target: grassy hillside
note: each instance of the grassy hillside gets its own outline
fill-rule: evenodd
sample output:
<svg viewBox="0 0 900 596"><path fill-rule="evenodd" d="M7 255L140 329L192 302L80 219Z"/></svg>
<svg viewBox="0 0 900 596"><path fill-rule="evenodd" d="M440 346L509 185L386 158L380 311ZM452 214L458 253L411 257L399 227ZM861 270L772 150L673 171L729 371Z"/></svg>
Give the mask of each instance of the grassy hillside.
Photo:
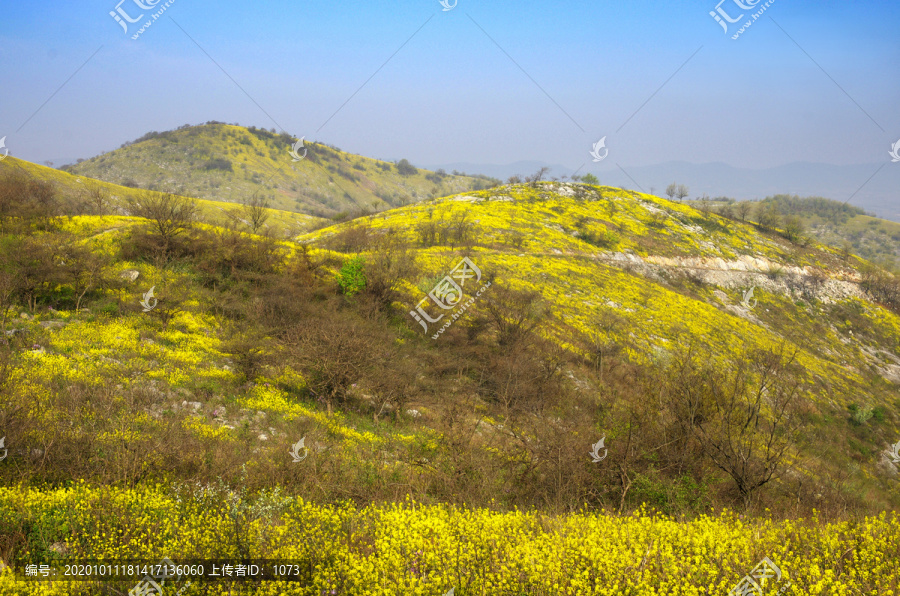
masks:
<svg viewBox="0 0 900 596"><path fill-rule="evenodd" d="M740 219L742 206L746 213L744 220L759 222L761 214L782 223L794 219L802 233L819 242L852 253L896 271L900 268L900 223L875 217L860 208L846 203L820 197L799 197L795 195L776 195L760 201L736 202L711 201L707 206L728 217ZM705 207L702 201L692 201L692 205L699 208Z"/></svg>
<svg viewBox="0 0 900 596"><path fill-rule="evenodd" d="M0 426L9 455L0 466L0 560L19 564L82 557L291 559L301 565L303 583L234 584L234 593L345 594L515 594L726 593L765 556L778 561L797 594L888 593L899 589L897 517L899 471L884 450L900 440L900 294L897 279L851 254L649 195L609 187L559 183L516 184L428 200L285 238L207 219L215 208L194 215L179 196L153 194L161 209L134 214L75 215L62 188L91 181L18 162L47 181L0 177ZM54 583L43 594L89 594L92 584ZM10 570L0 573L0 594L17 594ZM213 584L196 583L181 594L207 594Z"/></svg>
<svg viewBox="0 0 900 596"><path fill-rule="evenodd" d="M474 188L484 188L493 183L486 179L419 170L407 164L396 164L346 153L328 145L304 141L307 156L299 162L294 161L289 152L298 139L266 130L219 123L209 123L160 133L152 132L116 150L65 168L72 173L129 186L172 191L213 201L236 202L255 194L267 199L274 208L329 218L339 213L363 209L374 211Z"/></svg>
<svg viewBox="0 0 900 596"><path fill-rule="evenodd" d="M161 197L162 192L122 186L46 167L12 157L0 161L0 176L22 176L50 184L63 212L80 215L95 214L127 214L130 201L140 200L145 197ZM271 208L264 208L268 218L265 226L274 234L297 232L321 225L324 220L314 216ZM218 225L230 225L244 216L241 206L227 202L192 198L206 221Z"/></svg>

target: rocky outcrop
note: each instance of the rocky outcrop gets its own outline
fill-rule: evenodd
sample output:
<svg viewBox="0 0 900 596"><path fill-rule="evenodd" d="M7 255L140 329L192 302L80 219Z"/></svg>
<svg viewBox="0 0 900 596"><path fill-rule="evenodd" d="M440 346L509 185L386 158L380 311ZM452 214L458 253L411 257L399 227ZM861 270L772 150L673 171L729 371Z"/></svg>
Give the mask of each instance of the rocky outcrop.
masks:
<svg viewBox="0 0 900 596"><path fill-rule="evenodd" d="M794 298L815 299L825 304L852 298L866 299L866 295L859 285L859 274L853 270L831 271L827 272L811 267L786 266L762 257L744 256L731 260L714 257L677 257L649 256L643 257L630 253L615 252L603 255L595 258L613 265L618 265L645 276L658 278L663 273L670 275L676 273L690 276L700 282L729 290L757 287L772 293L788 295Z"/></svg>

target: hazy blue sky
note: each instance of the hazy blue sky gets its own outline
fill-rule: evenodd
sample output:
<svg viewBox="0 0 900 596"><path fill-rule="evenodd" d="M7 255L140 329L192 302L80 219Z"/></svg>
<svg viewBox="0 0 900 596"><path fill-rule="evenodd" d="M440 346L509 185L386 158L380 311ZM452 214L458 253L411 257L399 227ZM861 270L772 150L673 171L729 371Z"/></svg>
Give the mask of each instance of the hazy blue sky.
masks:
<svg viewBox="0 0 900 596"><path fill-rule="evenodd" d="M145 17L125 31L110 15L119 0L93 0L64 3L3 1L0 25L0 131L13 155L38 162L59 157L90 157L148 132L214 120L281 129L367 156L424 163L545 161L596 170L587 151L604 135L611 162L635 167L668 161L717 162L756 168L800 161L853 164L889 161L887 152L900 135L900 2L889 0L863 2L777 0L735 41L731 37L765 2L743 11L731 0L720 5L727 15L745 17L725 33L710 15L718 0L556 2L459 0L456 8L444 12L438 0L341 3L319 0L259 2L175 0L162 16L135 41L130 37L165 1L146 11L130 0L120 3L125 14Z"/></svg>

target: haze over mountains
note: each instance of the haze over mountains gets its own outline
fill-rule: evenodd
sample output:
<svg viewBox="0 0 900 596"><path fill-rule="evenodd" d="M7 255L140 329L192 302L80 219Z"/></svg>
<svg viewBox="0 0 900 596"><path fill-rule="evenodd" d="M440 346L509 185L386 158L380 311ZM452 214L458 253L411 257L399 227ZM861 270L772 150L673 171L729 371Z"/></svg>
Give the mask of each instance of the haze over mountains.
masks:
<svg viewBox="0 0 900 596"><path fill-rule="evenodd" d="M689 186L691 198L724 196L740 200L755 200L779 194L824 197L858 206L883 218L900 221L900 168L889 162L849 165L797 162L764 169L742 168L720 162L700 164L678 161L641 166L586 163L577 168L534 160L523 160L504 165L463 162L424 165L430 171L398 173L388 162L343 152L327 145L307 143L317 155L284 169L289 143L297 139L259 129L215 123L150 134L116 150L66 167L69 171L117 183L132 182L149 189L176 183L192 196L228 201L244 192L260 191L260 183L275 206L326 217L349 208L381 208L484 186L484 177L505 180L513 175L528 176L543 167L550 167L548 178L594 173L603 184L661 195L672 181ZM211 159L236 159L244 173L236 176L226 163ZM178 142L183 147L191 146L189 152L173 150ZM320 157L327 162L323 167L314 167ZM413 166L419 165L414 155L408 157ZM444 175L440 172L469 175L465 177ZM166 175L164 171L178 172L178 176Z"/></svg>

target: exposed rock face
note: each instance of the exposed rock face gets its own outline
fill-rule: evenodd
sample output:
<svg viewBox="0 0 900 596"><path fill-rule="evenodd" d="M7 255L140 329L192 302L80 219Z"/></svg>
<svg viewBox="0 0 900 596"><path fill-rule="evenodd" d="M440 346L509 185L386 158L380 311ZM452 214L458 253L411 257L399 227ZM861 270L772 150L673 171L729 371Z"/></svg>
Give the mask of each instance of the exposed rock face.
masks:
<svg viewBox="0 0 900 596"><path fill-rule="evenodd" d="M140 273L138 270L131 269L120 272L120 276L121 278L130 282L136 281L140 275Z"/></svg>
<svg viewBox="0 0 900 596"><path fill-rule="evenodd" d="M765 258L744 255L736 259L727 261L721 258L693 257L671 257L653 256L641 257L637 255L616 252L602 255L596 258L614 265L621 265L648 277L658 277L660 273L681 271L707 284L717 286L727 290L744 289L755 286L769 292L787 295L797 298L812 298L827 304L850 298L866 299L865 293L859 286L859 275L854 271L824 272L808 267L785 266Z"/></svg>

